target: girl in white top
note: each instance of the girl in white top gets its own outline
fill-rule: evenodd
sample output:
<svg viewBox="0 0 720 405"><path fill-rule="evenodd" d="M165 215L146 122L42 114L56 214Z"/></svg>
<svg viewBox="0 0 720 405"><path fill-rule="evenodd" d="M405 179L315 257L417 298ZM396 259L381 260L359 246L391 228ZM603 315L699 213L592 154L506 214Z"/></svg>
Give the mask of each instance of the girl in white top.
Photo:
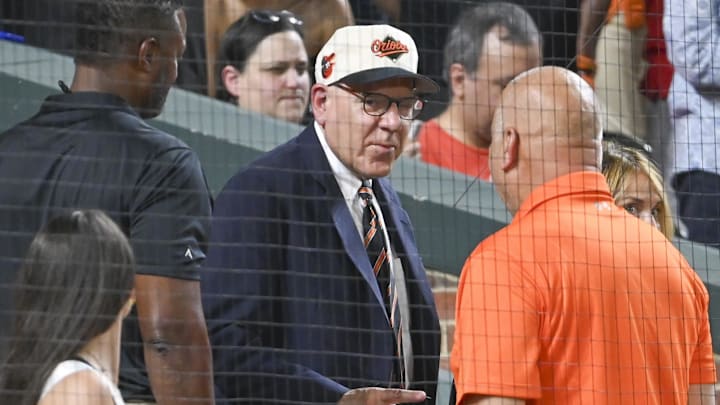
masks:
<svg viewBox="0 0 720 405"><path fill-rule="evenodd" d="M71 389L77 386L83 386L88 388L82 392L82 398L73 398L73 404L77 404L77 401L97 403L111 403L115 405L125 405L124 401L116 384L103 372L97 370L88 363L82 360L67 360L58 364L46 382L41 393L40 405L45 404L66 403L74 394L70 395L62 388L65 386Z"/></svg>
<svg viewBox="0 0 720 405"><path fill-rule="evenodd" d="M131 247L122 232L113 221L100 211L90 210L75 212L54 218L40 231L31 244L17 283L16 298L16 326L8 357L0 369L0 404L36 405L125 405L117 388L122 321L133 305L134 262Z"/></svg>

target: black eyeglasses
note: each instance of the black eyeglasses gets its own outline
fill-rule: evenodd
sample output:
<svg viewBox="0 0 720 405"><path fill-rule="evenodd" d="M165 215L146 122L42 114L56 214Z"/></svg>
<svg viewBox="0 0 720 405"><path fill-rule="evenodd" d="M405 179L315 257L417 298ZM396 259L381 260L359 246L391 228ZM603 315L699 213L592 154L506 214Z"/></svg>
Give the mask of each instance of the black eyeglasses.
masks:
<svg viewBox="0 0 720 405"><path fill-rule="evenodd" d="M278 12L269 10L252 10L249 15L256 21L261 23L272 24L277 23L284 19L291 24L297 26L301 26L304 24L302 20L298 18L295 14L287 10L283 10Z"/></svg>
<svg viewBox="0 0 720 405"><path fill-rule="evenodd" d="M400 118L406 120L413 120L420 114L425 104L425 100L418 96L399 98L392 98L380 93L359 93L354 91L346 85L340 84L336 84L335 86L355 96L362 101L364 112L372 116L381 116L385 114L393 103L397 105Z"/></svg>

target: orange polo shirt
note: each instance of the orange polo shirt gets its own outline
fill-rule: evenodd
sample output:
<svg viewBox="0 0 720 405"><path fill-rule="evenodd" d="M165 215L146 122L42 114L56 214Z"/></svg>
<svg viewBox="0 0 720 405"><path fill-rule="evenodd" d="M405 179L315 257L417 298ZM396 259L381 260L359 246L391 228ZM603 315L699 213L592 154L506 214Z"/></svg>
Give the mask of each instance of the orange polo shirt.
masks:
<svg viewBox="0 0 720 405"><path fill-rule="evenodd" d="M457 297L455 335L450 365L456 380L459 402L468 394L522 398L538 404L619 404L686 403L689 384L710 384L716 381L708 317L708 295L705 287L678 250L659 232L616 206L602 175L591 172L579 172L557 178L534 190L509 225L481 243L469 257L463 269Z"/></svg>
<svg viewBox="0 0 720 405"><path fill-rule="evenodd" d="M421 158L425 162L471 176L487 182L491 181L491 175L489 165L489 149L472 147L459 141L446 131L434 120L430 120L421 127L418 134Z"/></svg>

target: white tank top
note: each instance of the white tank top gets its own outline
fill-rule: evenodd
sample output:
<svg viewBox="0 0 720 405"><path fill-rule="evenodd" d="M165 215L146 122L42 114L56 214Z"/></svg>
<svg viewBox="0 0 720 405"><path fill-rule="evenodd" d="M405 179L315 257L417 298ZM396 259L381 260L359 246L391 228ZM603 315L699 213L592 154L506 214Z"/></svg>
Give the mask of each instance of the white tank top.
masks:
<svg viewBox="0 0 720 405"><path fill-rule="evenodd" d="M97 370L88 364L84 362L76 360L67 360L58 364L46 381L41 393L40 398L44 397L54 386L69 376L78 372L90 370L94 372L100 379L102 383L110 392L115 405L126 405L116 385L103 373Z"/></svg>

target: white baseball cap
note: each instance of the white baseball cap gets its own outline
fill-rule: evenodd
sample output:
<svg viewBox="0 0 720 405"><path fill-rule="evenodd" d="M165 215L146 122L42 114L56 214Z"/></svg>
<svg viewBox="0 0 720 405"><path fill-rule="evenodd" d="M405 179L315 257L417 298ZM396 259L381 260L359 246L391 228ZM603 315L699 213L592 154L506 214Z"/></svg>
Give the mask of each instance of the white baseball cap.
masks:
<svg viewBox="0 0 720 405"><path fill-rule="evenodd" d="M407 78L414 79L416 92L422 94L434 94L440 89L436 82L425 76L417 74L418 54L415 43L411 36L403 31L388 25L357 25L339 28L331 37L319 52L315 65L315 75L316 83L330 85L342 82L349 85L370 83L393 78Z"/></svg>

